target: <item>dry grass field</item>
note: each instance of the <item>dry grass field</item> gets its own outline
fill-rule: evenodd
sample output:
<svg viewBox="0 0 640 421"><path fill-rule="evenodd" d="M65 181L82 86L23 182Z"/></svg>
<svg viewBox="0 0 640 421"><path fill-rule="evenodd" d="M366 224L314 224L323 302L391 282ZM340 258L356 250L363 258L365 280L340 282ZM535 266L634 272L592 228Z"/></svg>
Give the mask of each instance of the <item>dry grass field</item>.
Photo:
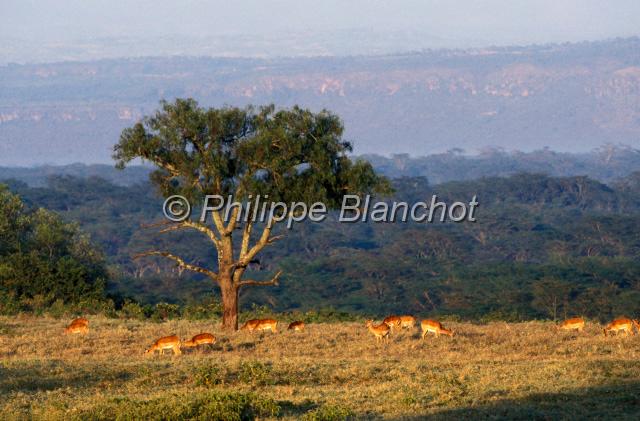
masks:
<svg viewBox="0 0 640 421"><path fill-rule="evenodd" d="M640 419L640 336L604 337L598 324L589 324L583 333L557 332L551 323L533 322L517 324L496 323L477 325L466 323L443 323L456 331L457 336L419 339L419 329L394 333L387 344L378 344L362 323L310 324L305 332L249 333L224 334L212 323L181 320L159 323L91 317L91 331L85 336L62 335L66 320L33 317L5 318L0 318L0 410L2 419L252 419L437 419L482 418L552 419L573 418ZM211 349L145 358L142 351L160 336L176 333L185 339L203 331L215 333L219 340Z"/></svg>

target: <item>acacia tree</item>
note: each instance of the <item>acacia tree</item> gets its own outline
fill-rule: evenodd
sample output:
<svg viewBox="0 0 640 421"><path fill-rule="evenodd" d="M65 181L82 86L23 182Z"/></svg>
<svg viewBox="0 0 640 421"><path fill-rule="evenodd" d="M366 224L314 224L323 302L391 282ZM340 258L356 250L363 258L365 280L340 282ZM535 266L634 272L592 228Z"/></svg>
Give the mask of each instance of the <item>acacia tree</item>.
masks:
<svg viewBox="0 0 640 421"><path fill-rule="evenodd" d="M131 161L138 158L152 163L157 167L150 178L166 198L177 193L192 201L202 200L206 195L230 196L234 202L243 202L258 195L269 197L270 202L303 202L308 205L320 201L330 209L339 207L345 194L385 193L390 190L388 181L376 174L368 161L351 161L346 154L352 150L351 144L342 139L343 125L337 116L327 111L316 113L297 107L277 111L274 106L237 108L201 108L194 99L177 99L174 103L162 102L159 110L122 132L119 143L113 149L118 168L123 168ZM277 284L281 272L277 272L270 280L244 279L245 271L261 250L281 237L272 234L278 218L273 215L264 223L254 220L252 214L238 222L239 207L235 207L227 220L219 210L211 212L212 223L197 221L191 218L181 222L167 222L160 232L188 229L196 230L207 236L217 253L217 260L209 267L197 266L165 250L152 250L136 256L162 256L172 260L182 269L204 274L219 286L223 305L223 328L238 329L238 298L240 289L249 286ZM234 247L234 235L241 232L240 243Z"/></svg>

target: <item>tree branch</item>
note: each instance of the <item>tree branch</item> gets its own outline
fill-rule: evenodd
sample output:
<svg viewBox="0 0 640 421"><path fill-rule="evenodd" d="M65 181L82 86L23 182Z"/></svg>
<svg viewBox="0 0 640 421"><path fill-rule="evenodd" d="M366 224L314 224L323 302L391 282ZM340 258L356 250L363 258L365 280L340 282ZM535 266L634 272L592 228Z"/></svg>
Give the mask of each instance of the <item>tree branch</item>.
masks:
<svg viewBox="0 0 640 421"><path fill-rule="evenodd" d="M254 286L263 286L278 285L278 280L282 272L281 270L276 273L276 274L271 280L267 281L260 281L252 280L250 279L239 282L238 286L245 286L249 285Z"/></svg>
<svg viewBox="0 0 640 421"><path fill-rule="evenodd" d="M277 237L270 238L271 232L275 222L272 216L264 229L260 238L257 243L246 252L243 257L240 258L238 262L238 266L246 266L264 247L277 239ZM244 243L244 237L243 240Z"/></svg>
<svg viewBox="0 0 640 421"><path fill-rule="evenodd" d="M133 259L138 259L143 257L152 256L160 256L168 258L176 262L180 268L192 271L199 273L204 274L213 279L217 279L217 274L211 270L187 263L181 258L172 254L167 252L157 251L146 252L137 254L133 256Z"/></svg>
<svg viewBox="0 0 640 421"><path fill-rule="evenodd" d="M164 233L178 230L188 228L194 229L207 235L217 248L218 249L220 245L220 241L212 230L203 224L202 223L185 220L185 221L173 223L174 222L170 222L166 224L155 224L156 226L167 225L172 225L159 231L160 233Z"/></svg>
<svg viewBox="0 0 640 421"><path fill-rule="evenodd" d="M242 203L240 207L234 207L232 212L231 219L228 223L224 233L227 236L232 234L237 224L238 215L242 209ZM239 199L243 193L243 188L241 183L236 190L234 197Z"/></svg>
<svg viewBox="0 0 640 421"><path fill-rule="evenodd" d="M250 240L251 235L253 226L253 221L248 220L245 225L243 229L243 234L241 246L240 250L239 259L241 260L245 257L249 250Z"/></svg>

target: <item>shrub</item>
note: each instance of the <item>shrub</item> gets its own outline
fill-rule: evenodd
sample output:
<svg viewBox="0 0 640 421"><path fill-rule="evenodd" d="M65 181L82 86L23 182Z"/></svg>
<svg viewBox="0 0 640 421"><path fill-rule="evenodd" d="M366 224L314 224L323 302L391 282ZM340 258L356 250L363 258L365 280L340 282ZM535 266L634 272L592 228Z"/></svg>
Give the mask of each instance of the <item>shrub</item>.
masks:
<svg viewBox="0 0 640 421"><path fill-rule="evenodd" d="M4 315L13 316L20 312L20 303L16 298L14 293L8 293L0 291L0 314Z"/></svg>
<svg viewBox="0 0 640 421"><path fill-rule="evenodd" d="M251 384L255 386L273 385L277 382L273 372L272 366L258 361L243 361L240 365L238 374L238 378L242 383Z"/></svg>
<svg viewBox="0 0 640 421"><path fill-rule="evenodd" d="M253 420L259 417L274 417L279 414L280 408L276 402L271 399L261 397L252 393L245 393L214 391L201 393L179 394L165 396L161 398L145 401L122 398L94 407L80 414L79 419L87 420L161 420L196 419L218 421L238 421Z"/></svg>
<svg viewBox="0 0 640 421"><path fill-rule="evenodd" d="M180 306L176 304L171 304L162 302L155 305L154 310L151 318L157 321L162 321L176 318L180 317Z"/></svg>
<svg viewBox="0 0 640 421"><path fill-rule="evenodd" d="M347 420L354 419L354 414L352 410L348 408L342 406L336 405L324 405L307 413L303 418L303 420L308 421L342 421Z"/></svg>
<svg viewBox="0 0 640 421"><path fill-rule="evenodd" d="M209 366L203 366L199 367L194 370L193 376L195 384L198 386L210 387L224 383L225 379L225 373L224 369L217 365L211 365Z"/></svg>
<svg viewBox="0 0 640 421"><path fill-rule="evenodd" d="M64 303L65 302L61 299L57 299L52 303L48 309L48 314L52 317L56 318L57 319L61 318L65 316L68 310Z"/></svg>
<svg viewBox="0 0 640 421"><path fill-rule="evenodd" d="M133 319L142 320L146 318L145 310L141 305L135 302L129 301L131 300L126 300L123 305L119 312L121 318Z"/></svg>
<svg viewBox="0 0 640 421"><path fill-rule="evenodd" d="M222 315L222 307L221 303L217 302L213 302L208 304L187 304L183 307L182 312L182 316L187 319L192 320L219 319Z"/></svg>

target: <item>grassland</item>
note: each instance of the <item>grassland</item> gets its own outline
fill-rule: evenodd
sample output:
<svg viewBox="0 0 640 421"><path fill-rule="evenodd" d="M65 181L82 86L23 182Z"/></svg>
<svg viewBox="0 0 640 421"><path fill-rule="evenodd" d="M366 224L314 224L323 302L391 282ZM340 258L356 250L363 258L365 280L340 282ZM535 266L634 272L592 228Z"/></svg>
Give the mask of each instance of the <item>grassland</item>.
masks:
<svg viewBox="0 0 640 421"><path fill-rule="evenodd" d="M551 323L537 322L510 324L498 322L480 326L468 323L444 323L457 331L457 337L420 340L418 330L395 333L387 344L378 344L362 323L314 324L302 333L281 331L275 334L224 333L212 322L171 321L160 323L91 317L91 332L85 336L63 336L64 320L27 316L15 318L0 317L0 410L2 419L253 419L416 419L497 418L542 419L575 418L640 418L640 337L604 337L598 324L589 324L583 333L556 332ZM155 338L173 333L185 338L202 331L213 332L219 343L207 350L144 358L142 352Z"/></svg>

